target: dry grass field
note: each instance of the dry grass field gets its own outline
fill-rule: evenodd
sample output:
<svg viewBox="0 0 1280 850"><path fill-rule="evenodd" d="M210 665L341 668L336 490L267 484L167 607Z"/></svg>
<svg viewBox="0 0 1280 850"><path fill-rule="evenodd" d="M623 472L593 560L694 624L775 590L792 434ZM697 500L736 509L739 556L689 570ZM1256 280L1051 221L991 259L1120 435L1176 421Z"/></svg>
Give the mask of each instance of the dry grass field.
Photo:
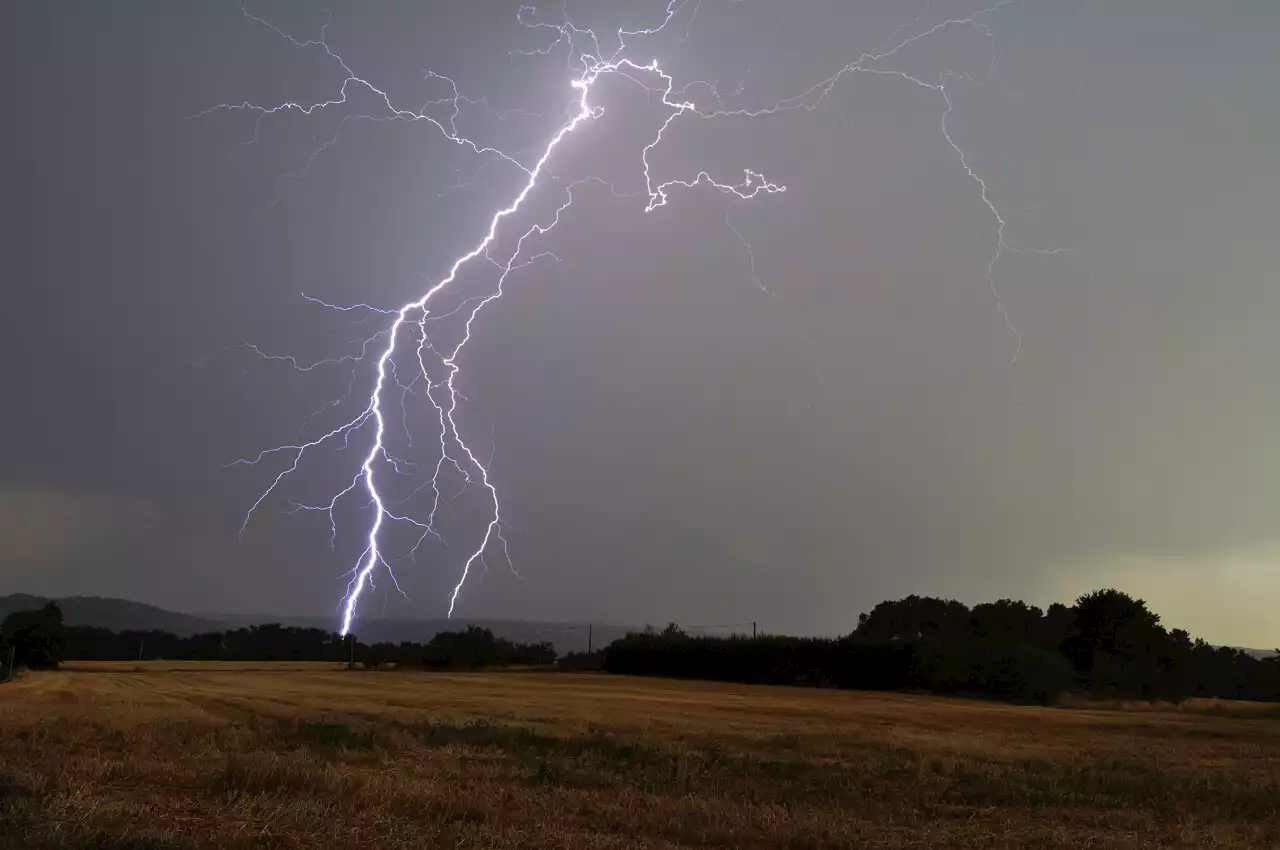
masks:
<svg viewBox="0 0 1280 850"><path fill-rule="evenodd" d="M446 674L344 671L327 664L90 664L0 685L0 847L149 848L315 847L320 848L588 848L1280 847L1280 720L1263 712L1133 711L1023 708L917 697L540 673Z"/></svg>

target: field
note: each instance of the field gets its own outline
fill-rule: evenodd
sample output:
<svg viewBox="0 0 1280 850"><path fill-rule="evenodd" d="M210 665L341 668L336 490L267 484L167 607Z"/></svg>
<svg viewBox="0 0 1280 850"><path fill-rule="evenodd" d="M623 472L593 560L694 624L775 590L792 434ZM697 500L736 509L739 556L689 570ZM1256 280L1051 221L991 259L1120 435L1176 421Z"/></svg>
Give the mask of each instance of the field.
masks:
<svg viewBox="0 0 1280 850"><path fill-rule="evenodd" d="M446 674L348 671L324 664L191 664L94 665L28 676L0 688L0 847L226 848L249 847L388 848L587 848L1280 847L1280 719L1261 711L1144 711L1022 708L935 698L537 673Z"/></svg>

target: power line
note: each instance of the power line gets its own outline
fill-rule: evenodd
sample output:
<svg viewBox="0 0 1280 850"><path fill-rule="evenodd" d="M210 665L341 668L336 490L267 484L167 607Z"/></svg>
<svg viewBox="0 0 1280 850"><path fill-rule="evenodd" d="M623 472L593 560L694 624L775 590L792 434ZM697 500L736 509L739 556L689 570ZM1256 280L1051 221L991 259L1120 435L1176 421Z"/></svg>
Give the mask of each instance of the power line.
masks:
<svg viewBox="0 0 1280 850"><path fill-rule="evenodd" d="M752 631L752 636L755 637L758 633L756 621L742 621L732 623L705 625L696 625L683 627L684 631L705 631L743 627L750 626Z"/></svg>

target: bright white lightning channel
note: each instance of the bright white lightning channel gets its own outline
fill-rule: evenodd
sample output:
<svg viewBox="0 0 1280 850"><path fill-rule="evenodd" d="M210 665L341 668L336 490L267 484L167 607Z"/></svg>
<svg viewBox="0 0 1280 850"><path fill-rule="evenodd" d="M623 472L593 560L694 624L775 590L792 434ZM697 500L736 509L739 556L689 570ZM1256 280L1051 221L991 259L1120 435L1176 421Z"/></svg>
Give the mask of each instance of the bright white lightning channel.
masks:
<svg viewBox="0 0 1280 850"><path fill-rule="evenodd" d="M448 139L476 153L495 156L525 174L523 185L509 203L494 213L482 238L450 264L447 274L419 298L392 310L362 304L339 306L306 296L310 301L335 310L363 310L394 315L391 325L363 342L360 353L303 366L293 357L256 353L306 371L324 363L362 362L371 344L385 340L375 362L374 386L360 414L317 438L268 449L232 464L254 465L278 454L292 458L247 511L241 534L256 511L284 479L296 471L309 451L340 438L345 446L356 432L372 427L372 442L350 483L325 504L295 504L295 510L325 512L330 518L332 544L338 532L334 512L339 500L362 488L373 511L363 550L352 570L342 605L341 634L350 633L361 596L380 565L396 581L380 542L385 522L404 522L422 531L417 544L436 533L435 520L442 495L439 476L450 465L469 483L478 483L491 498L492 509L481 540L465 561L450 597L448 613L452 616L462 589L475 565L497 541L507 556L500 497L487 468L463 439L456 424L458 356L472 337L474 319L484 307L501 296L509 274L544 257L559 259L547 251L525 255L525 243L552 230L573 200L573 189L597 177L577 181L565 187L566 198L548 222L528 227L505 262L490 256L503 221L520 210L539 183L556 180L545 169L563 140L601 113L589 100L599 79L614 74L658 94L671 112L639 154L649 212L668 203L668 191L705 185L743 199L786 191L756 171L746 170L740 183L719 182L703 169L691 178L655 183L650 171L650 154L663 140L665 131L679 118L758 117L818 108L844 74L858 72L899 78L941 95L946 107L941 119L942 133L970 177L980 185L982 201L998 222L998 241L986 275L1001 314L1017 337L994 284L994 266L1004 252L1022 251L1005 240L1005 221L989 197L987 186L949 132L946 121L954 106L946 90L947 76L934 83L873 64L949 27L975 27L995 42L982 18L1013 1L1004 0L967 17L943 21L901 40L889 49L865 54L800 94L759 109L725 109L714 85L697 80L676 91L673 77L661 69L656 60L641 63L625 57L629 38L661 33L687 5L695 17L701 1L669 0L661 23L649 29L616 31L618 47L605 59L595 32L568 23L554 24L532 20L536 10L526 5L517 12L520 23L531 30L548 29L557 35L545 49L512 52L527 56L548 55L563 47L568 53L575 99L570 113L531 165L459 135L455 125L460 103L484 103L463 97L452 79L433 73L429 77L448 81L453 95L413 111L394 106L389 95L355 72L328 44L324 25L319 39L302 41L244 9L246 18L269 28L295 47L322 49L346 74L336 98L308 105L289 101L268 108L248 102L218 105L200 115L217 110L241 110L256 113L255 142L264 117L288 111L306 114L347 103L350 87L362 87L377 96L389 112L384 116L348 115L339 124L338 133L350 118L378 121L428 121ZM430 486L435 497L426 521L394 512L379 487L376 470L388 467L397 472L413 465L394 456L386 448L388 421L384 401L389 376L401 391L401 401L420 382L436 412L440 453L432 478L413 493ZM454 283L465 264L482 257L500 269L494 290L486 296L468 298L448 313L433 314L431 300ZM466 315L462 340L451 350L443 353L430 340L426 323L460 313ZM397 372L395 354L404 335L416 335L416 374L406 385ZM686 97L694 86L710 91L715 109L701 109ZM448 376L433 384L426 365L427 353L439 358ZM452 115L442 120L427 114L427 106L452 103ZM310 159L337 142L336 133ZM640 78L660 79L661 86L648 86ZM401 426L412 441L409 424L402 418ZM732 224L729 229L750 249Z"/></svg>

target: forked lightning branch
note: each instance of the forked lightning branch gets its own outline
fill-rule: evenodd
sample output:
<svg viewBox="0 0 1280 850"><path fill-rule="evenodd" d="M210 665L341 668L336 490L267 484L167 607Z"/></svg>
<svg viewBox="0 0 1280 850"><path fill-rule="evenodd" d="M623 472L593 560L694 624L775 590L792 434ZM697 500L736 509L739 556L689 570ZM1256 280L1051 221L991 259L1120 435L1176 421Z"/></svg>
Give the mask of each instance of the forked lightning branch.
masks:
<svg viewBox="0 0 1280 850"><path fill-rule="evenodd" d="M441 478L449 471L482 488L489 506L483 531L452 566L457 578L447 603L450 617L469 578L487 555L500 554L510 562L500 493L491 478L488 461L477 454L458 422L460 357L479 330L477 319L485 308L500 298L511 275L551 254L540 238L558 226L579 185L598 177L561 184L563 202L541 222L507 233L535 190L558 183L549 166L568 136L589 134L603 107L595 98L598 82L610 76L658 95L668 114L653 135L636 139L636 169L645 187L636 199L648 213L661 209L674 191L715 191L743 199L783 192L786 187L749 168L738 180L710 162L690 174L660 181L653 175L652 156L674 124L683 121L711 121L731 116L783 121L787 112L819 109L842 78L855 73L872 74L911 84L906 90L938 97L940 130L960 166L974 180L980 205L999 224L987 276L1000 313L1008 320L994 283L994 266L1003 253L1020 251L1005 240L1005 221L946 124L953 107L946 88L953 74L931 81L878 64L908 47L952 28L977 28L994 48L994 35L984 19L1013 0L1005 0L971 15L928 25L885 49L863 54L796 96L754 109L726 109L715 86L700 80L679 82L651 56L634 55L634 47L697 15L700 1L671 0L651 28L613 32L607 52L594 30L541 20L532 6L519 9L518 21L537 36L545 32L550 41L532 49L511 51L535 61L567 54L565 87L572 99L566 118L529 162L458 134L456 120L461 104L480 101L463 97L452 77L430 74L451 87L447 97L414 111L396 105L386 90L357 72L329 44L326 25L315 39L301 40L245 8L243 15L256 25L268 27L293 47L320 52L345 75L332 98L310 104L290 101L269 106L246 102L219 105L205 111L244 111L256 114L255 133L271 117L292 111L306 115L345 106L359 88L379 101L381 114L344 115L338 130L349 120L428 122L448 140L511 171L515 180L509 202L492 213L486 228L446 263L447 273L418 298L394 310L378 309L363 303L346 306L309 299L328 308L386 314L389 323L363 344L360 354L305 366L293 358L253 347L261 356L288 361L297 370L347 360L369 369L373 386L353 416L316 438L269 448L232 465L279 464L271 482L248 509L241 532L280 485L327 445L364 445L346 486L320 500L295 505L296 510L319 512L329 517L332 543L341 532L335 511L349 500L367 507L370 518L361 533L362 551L351 567L341 606L341 634L350 633L363 595L381 570L394 582L392 562L412 554L428 537L437 536L442 501L451 497ZM387 476L413 475L419 466L400 460L387 446L392 424L414 433L430 433L438 447L435 461L413 492L427 494L418 513L388 495ZM445 302L462 272L474 264L492 268L487 294ZM414 387L431 403L431 413L423 422L402 421L391 412ZM388 529L393 523L413 529L418 539L411 552L388 553ZM451 319L460 324L457 344L443 345L433 334L433 323ZM443 104L450 113L443 118L430 110ZM501 244L512 245L503 256L493 256ZM315 154L339 142L336 135ZM694 93L704 93L707 105L699 104Z"/></svg>

